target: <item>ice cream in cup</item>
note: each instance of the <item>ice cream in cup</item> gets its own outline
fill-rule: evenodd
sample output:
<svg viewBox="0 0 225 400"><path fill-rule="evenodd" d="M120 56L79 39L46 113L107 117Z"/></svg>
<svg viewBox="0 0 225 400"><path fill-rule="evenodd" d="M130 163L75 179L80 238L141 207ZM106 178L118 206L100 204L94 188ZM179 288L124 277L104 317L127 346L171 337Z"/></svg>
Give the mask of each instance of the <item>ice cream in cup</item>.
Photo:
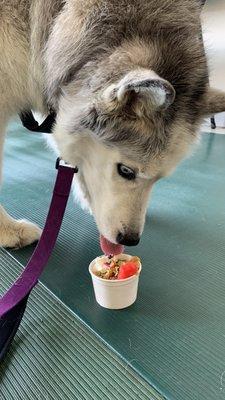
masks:
<svg viewBox="0 0 225 400"><path fill-rule="evenodd" d="M98 257L89 264L89 271L91 275L94 289L95 297L99 305L105 308L112 309L122 309L131 305L136 301L138 288L139 276L142 268L140 260L138 257L134 257L126 254L121 254L112 257L104 256L105 255Z"/></svg>

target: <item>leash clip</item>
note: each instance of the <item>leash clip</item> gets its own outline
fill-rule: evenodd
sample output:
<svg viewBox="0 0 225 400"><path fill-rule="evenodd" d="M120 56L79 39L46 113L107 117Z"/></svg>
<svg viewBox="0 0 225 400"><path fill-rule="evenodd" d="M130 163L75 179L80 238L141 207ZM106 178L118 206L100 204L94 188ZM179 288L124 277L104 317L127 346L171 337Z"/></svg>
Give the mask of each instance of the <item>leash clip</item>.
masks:
<svg viewBox="0 0 225 400"><path fill-rule="evenodd" d="M74 173L78 173L78 167L71 165L67 163L62 159L59 156L56 161L55 167L58 171L59 167L60 166L61 166L69 168L74 169Z"/></svg>

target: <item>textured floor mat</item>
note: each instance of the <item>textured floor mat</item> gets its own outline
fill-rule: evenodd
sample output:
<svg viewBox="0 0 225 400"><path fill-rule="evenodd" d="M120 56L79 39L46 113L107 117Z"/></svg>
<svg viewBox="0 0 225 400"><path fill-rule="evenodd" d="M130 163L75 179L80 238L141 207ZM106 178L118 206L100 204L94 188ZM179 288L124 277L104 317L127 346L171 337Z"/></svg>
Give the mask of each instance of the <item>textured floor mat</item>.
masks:
<svg viewBox="0 0 225 400"><path fill-rule="evenodd" d="M132 370L129 365L123 362L76 317L56 298L44 286L40 284L33 292L30 298L25 316L20 329L16 337L10 352L0 367L0 400L45 400L49 399L58 400L84 400L121 399L159 400L158 396L154 394L149 385L140 378ZM4 252L0 250L0 295L6 289L21 269L18 263L11 257Z"/></svg>
<svg viewBox="0 0 225 400"><path fill-rule="evenodd" d="M177 400L209 400L224 399L225 395L225 289L225 136L204 135L202 144L196 151L194 156L182 164L171 178L163 180L156 185L147 217L145 231L140 245L133 251L143 259L143 271L140 282L139 298L135 305L123 311L108 311L101 308L95 303L90 279L87 270L88 263L99 253L97 230L91 217L83 213L79 207L70 203L56 249L42 278L43 282L68 306L99 335L127 362L166 398ZM20 128L14 126L6 147L5 182L2 195L4 204L14 216L28 218L43 225L49 202L55 174L54 167L54 156L50 155L39 136L33 136ZM32 249L27 249L13 254L24 264Z"/></svg>

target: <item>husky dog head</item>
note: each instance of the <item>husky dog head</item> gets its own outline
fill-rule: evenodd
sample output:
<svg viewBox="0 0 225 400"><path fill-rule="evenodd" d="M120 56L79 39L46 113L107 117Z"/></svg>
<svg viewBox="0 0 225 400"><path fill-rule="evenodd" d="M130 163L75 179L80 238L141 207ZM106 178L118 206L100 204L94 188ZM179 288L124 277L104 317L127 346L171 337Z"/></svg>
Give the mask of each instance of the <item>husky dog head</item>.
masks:
<svg viewBox="0 0 225 400"><path fill-rule="evenodd" d="M140 35L140 21L132 24L132 33L136 23L136 31L138 37L126 39L111 48L102 46L101 52L96 43L96 56L88 54L89 59L82 63L82 68L70 68L67 75L52 78L49 73L50 95L58 78L57 106L58 113L54 136L61 156L70 163L78 166L79 172L76 178L82 196L82 200L92 212L100 232L109 243L129 245L134 245L138 243L143 230L148 199L154 183L159 179L171 173L179 162L184 158L198 138L198 130L204 116L225 110L225 95L209 89L207 67L196 11L194 8L196 18L191 26L191 16L183 29L173 25L179 19L174 12L174 19L168 22L169 30L159 30L156 36L154 25L152 35L145 30L144 24ZM71 60L67 60L66 49L61 48L65 59L60 59L54 62L53 54L55 39L53 31L49 46L50 59L55 69L62 63L71 64ZM101 34L106 28L100 22Z"/></svg>

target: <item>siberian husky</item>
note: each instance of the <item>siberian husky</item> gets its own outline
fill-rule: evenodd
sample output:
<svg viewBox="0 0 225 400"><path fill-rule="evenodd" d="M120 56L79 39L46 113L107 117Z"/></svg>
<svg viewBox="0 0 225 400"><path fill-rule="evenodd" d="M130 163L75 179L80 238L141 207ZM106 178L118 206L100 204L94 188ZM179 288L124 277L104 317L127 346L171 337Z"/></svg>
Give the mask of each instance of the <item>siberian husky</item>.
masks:
<svg viewBox="0 0 225 400"><path fill-rule="evenodd" d="M159 179L171 173L177 165L189 152L199 137L199 128L203 118L225 110L225 94L209 88L208 69L201 32L200 14L201 10L200 1L194 0L4 0L0 2L0 155L2 152L6 125L13 115L31 109L46 115L51 108L58 114L53 132L54 142L60 155L66 162L78 166L79 170L76 180L82 203L92 212L101 235L103 250L117 252L121 250L121 245L137 245L143 230L147 204L153 184ZM0 245L8 247L22 247L38 239L41 232L40 228L28 221L15 221L0 205Z"/></svg>

